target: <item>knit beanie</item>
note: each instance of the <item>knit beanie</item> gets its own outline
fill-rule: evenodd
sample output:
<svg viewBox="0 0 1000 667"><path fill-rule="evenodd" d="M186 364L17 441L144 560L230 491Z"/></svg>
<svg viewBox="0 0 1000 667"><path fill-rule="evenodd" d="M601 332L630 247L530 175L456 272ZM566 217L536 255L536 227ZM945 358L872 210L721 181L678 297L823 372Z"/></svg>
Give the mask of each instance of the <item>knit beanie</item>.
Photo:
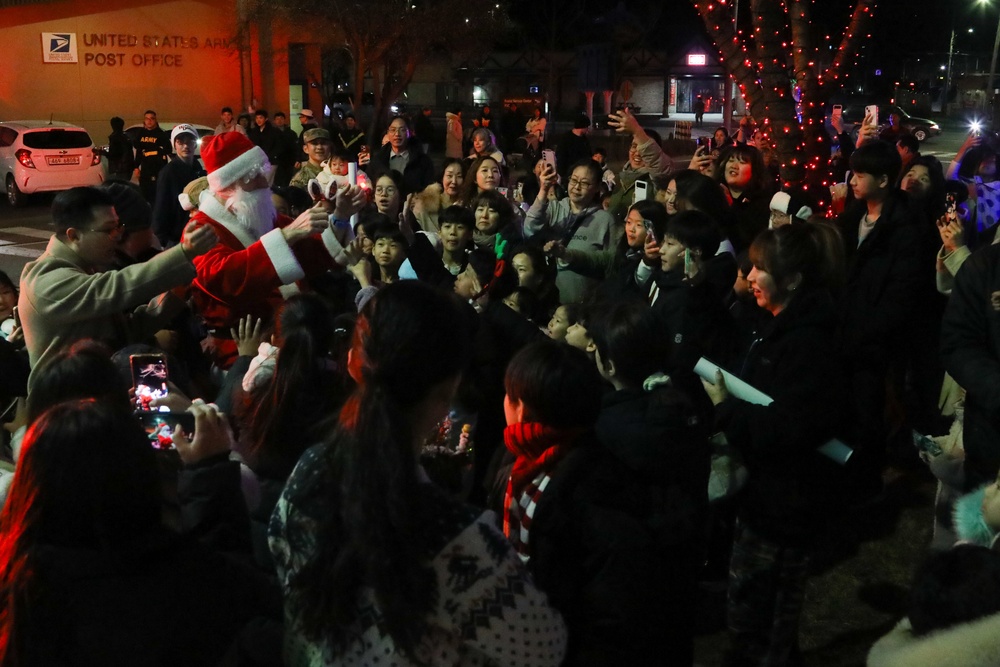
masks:
<svg viewBox="0 0 1000 667"><path fill-rule="evenodd" d="M178 195L178 199L183 209L187 211L193 211L199 209L200 195L209 188L208 177L200 177L187 184L182 193Z"/></svg>
<svg viewBox="0 0 1000 667"><path fill-rule="evenodd" d="M802 221L806 221L813 213L810 207L807 206L804 201L795 196L788 193L779 191L773 195L770 204L770 209L784 214L787 214Z"/></svg>

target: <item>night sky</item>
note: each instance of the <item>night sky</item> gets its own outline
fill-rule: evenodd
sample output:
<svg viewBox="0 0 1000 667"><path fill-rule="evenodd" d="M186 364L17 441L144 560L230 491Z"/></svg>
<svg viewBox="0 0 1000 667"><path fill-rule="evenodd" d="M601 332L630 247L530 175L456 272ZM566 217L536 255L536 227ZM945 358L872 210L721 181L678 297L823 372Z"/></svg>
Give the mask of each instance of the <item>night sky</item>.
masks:
<svg viewBox="0 0 1000 667"><path fill-rule="evenodd" d="M590 0L512 0L509 6L515 21L524 27L513 40L521 45L531 42L544 48L554 35L560 47L566 48L607 38L609 24L627 41L650 44L659 49L680 48L693 31L703 30L701 22L689 0L629 0L625 2L601 2ZM990 52L996 29L1000 0L992 0L992 5L985 6L974 0L880 0L875 7L875 18L865 52L870 66L886 69L888 74L904 59L931 53L947 54L951 25L956 29L955 51ZM819 25L835 27L837 32L831 32L831 41L836 45L855 5L851 0L817 0L812 3L813 22ZM750 0L740 0L741 28L749 29ZM967 31L970 26L975 29L971 36Z"/></svg>

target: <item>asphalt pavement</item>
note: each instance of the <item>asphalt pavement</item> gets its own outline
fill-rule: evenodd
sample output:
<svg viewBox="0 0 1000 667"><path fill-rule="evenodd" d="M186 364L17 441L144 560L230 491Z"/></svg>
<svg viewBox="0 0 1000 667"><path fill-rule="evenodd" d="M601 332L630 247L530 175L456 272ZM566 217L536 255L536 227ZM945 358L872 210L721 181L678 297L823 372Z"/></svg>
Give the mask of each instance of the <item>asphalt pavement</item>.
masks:
<svg viewBox="0 0 1000 667"><path fill-rule="evenodd" d="M13 279L18 280L24 265L42 254L52 233L50 222L50 207L54 195L46 194L33 197L27 206L17 209L10 207L5 200L0 203L0 269Z"/></svg>

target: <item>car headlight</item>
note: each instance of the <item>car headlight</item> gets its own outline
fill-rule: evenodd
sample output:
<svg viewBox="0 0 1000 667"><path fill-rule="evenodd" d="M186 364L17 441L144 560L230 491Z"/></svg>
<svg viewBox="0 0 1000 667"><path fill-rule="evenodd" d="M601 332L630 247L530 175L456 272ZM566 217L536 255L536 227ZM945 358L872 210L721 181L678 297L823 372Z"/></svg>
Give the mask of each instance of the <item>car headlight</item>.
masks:
<svg viewBox="0 0 1000 667"><path fill-rule="evenodd" d="M939 130L940 128L938 124L934 123L933 122L930 126L930 129L935 130Z"/></svg>

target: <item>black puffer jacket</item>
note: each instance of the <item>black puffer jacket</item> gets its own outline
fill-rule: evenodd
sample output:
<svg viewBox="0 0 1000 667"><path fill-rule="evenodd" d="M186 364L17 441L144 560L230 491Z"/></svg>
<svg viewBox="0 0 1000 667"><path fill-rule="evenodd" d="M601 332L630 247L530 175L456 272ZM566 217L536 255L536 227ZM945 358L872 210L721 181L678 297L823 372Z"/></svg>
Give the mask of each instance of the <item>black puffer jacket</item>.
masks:
<svg viewBox="0 0 1000 667"><path fill-rule="evenodd" d="M709 469L709 449L706 443L711 428L712 406L696 378L692 375L680 390L673 385L650 392L628 389L615 391L605 396L595 429L599 440L636 477L636 481L659 486L676 486L690 501L683 515L689 517L702 512L708 502L706 493ZM677 541L688 539L692 534L679 523L675 527L677 531Z"/></svg>
<svg viewBox="0 0 1000 667"><path fill-rule="evenodd" d="M673 388L653 392L619 391L606 396L597 428L600 443L585 437L559 464L536 509L531 530L532 559L528 563L538 585L564 615L570 632L566 665L690 665L693 657L693 616L696 574L700 551L697 536L702 524L709 468L706 423L692 402Z"/></svg>
<svg viewBox="0 0 1000 667"><path fill-rule="evenodd" d="M899 336L905 333L905 327L915 311L922 284L933 269L933 265L924 265L921 250L920 214L913 211L906 193L894 191L883 205L879 220L862 244L858 246L858 231L867 206L864 201L856 201L838 218L837 225L842 233L848 264L847 281L840 300L842 350L845 355L863 366L885 367L894 348L900 350Z"/></svg>
<svg viewBox="0 0 1000 667"><path fill-rule="evenodd" d="M691 372L699 358L703 356L727 368L735 356L735 325L718 292L717 283L703 278L692 283L684 280L682 271L670 271L663 273L655 273L653 278L659 291L650 311L651 321L660 339L665 341L667 349L665 367L671 376L679 370Z"/></svg>
<svg viewBox="0 0 1000 667"><path fill-rule="evenodd" d="M1000 245L991 245L973 253L958 273L944 317L941 336L941 352L945 368L966 391L964 425L965 469L968 489L993 480L1000 468L1000 313L991 305L991 295L1000 291Z"/></svg>
<svg viewBox="0 0 1000 667"><path fill-rule="evenodd" d="M740 517L753 529L766 538L788 544L806 545L822 524L822 520L835 504L838 465L815 450L837 435L845 413L846 382L833 334L836 317L831 296L821 291L802 291L793 297L788 306L765 326L749 352L740 377L773 399L769 406L754 405L730 397L720 408L728 440L743 454L749 477L741 496Z"/></svg>

